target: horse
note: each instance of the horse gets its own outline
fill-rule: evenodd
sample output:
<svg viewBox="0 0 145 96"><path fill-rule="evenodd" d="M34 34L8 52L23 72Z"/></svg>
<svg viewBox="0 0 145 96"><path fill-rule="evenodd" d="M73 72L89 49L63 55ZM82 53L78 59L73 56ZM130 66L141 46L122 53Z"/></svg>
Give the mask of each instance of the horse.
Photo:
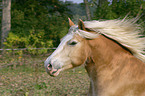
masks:
<svg viewBox="0 0 145 96"><path fill-rule="evenodd" d="M90 81L90 88L87 96L145 96L145 57L144 53L145 43L145 38L140 34L143 30L140 25L136 23L137 19L125 19L121 20L117 19L113 20L101 20L85 21L79 20L78 25L75 25L69 17L69 23L70 27L69 31L61 40L60 44L52 54L48 57L44 63L45 68L48 74L52 76L58 76L61 71L73 68L79 66L84 65L89 77Z"/></svg>

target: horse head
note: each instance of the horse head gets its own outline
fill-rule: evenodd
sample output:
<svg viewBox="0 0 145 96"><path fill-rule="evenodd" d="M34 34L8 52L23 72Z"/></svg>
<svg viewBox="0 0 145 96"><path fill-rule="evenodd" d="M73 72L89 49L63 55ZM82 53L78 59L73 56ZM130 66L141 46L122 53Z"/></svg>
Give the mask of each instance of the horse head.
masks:
<svg viewBox="0 0 145 96"><path fill-rule="evenodd" d="M50 74L52 76L57 76L60 72L60 71L76 67L81 65L84 64L87 58L88 54L88 47L86 43L87 43L86 39L81 37L82 36L80 36L78 31L81 30L87 31L86 30L84 24L82 20L79 20L78 25L75 25L69 18L69 22L70 28L68 34L66 35L62 38L60 43L56 50L46 59L45 64L45 68L48 74Z"/></svg>

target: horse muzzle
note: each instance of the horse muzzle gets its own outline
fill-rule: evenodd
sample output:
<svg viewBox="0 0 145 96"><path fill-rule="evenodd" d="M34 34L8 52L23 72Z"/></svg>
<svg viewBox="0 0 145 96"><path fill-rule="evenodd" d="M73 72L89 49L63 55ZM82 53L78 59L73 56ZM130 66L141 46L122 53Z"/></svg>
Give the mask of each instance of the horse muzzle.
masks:
<svg viewBox="0 0 145 96"><path fill-rule="evenodd" d="M58 74L59 76L59 74L62 69L57 68L59 69L57 69L52 66L52 64L48 64L46 68L47 73L51 76L56 77Z"/></svg>

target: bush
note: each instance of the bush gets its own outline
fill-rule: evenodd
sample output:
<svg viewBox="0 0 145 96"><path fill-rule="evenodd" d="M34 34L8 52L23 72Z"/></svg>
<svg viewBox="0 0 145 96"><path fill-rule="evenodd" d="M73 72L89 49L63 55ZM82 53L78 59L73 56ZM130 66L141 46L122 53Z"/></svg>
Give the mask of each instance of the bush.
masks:
<svg viewBox="0 0 145 96"><path fill-rule="evenodd" d="M39 32L35 33L34 30L31 30L29 31L30 35L28 36L22 37L18 35L13 33L14 32L10 32L8 38L7 37L7 42L4 42L5 46L5 48L13 48L11 49L20 48L49 48L53 47L53 41L51 40L46 40L48 41L43 40L44 36L45 35L43 30L39 30ZM47 49L37 50L32 49L28 49L27 52L29 52L31 54L42 54L47 52Z"/></svg>

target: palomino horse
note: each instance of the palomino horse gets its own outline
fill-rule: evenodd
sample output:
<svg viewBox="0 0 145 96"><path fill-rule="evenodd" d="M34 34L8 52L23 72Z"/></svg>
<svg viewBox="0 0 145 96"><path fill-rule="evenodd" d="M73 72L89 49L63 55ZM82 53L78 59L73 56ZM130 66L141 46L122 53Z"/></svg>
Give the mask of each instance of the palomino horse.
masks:
<svg viewBox="0 0 145 96"><path fill-rule="evenodd" d="M138 34L142 31L140 27L136 24L135 23L135 19L129 20L117 20L95 21L86 21L84 22L80 19L78 25L76 25L69 19L70 28L68 34L64 37L62 38L61 42L56 50L46 59L45 64L46 71L52 76L57 76L60 72L60 71L76 67L81 65L84 64L89 76L90 80L90 85L89 96L145 96L145 56L142 54L145 47L145 39L141 36Z"/></svg>

